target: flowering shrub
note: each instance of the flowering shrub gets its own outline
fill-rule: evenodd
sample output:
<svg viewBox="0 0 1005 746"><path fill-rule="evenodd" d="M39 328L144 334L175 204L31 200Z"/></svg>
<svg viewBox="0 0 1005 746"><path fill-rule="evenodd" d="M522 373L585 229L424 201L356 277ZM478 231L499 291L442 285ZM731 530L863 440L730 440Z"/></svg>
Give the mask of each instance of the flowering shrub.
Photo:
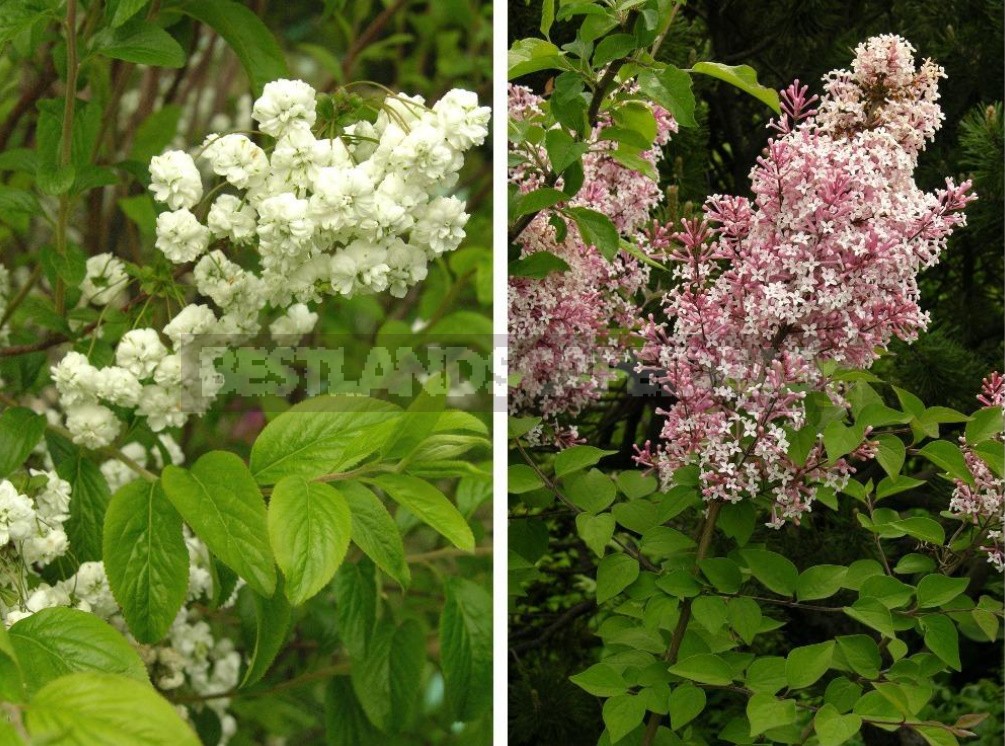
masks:
<svg viewBox="0 0 1005 746"><path fill-rule="evenodd" d="M541 134L525 127L527 93L519 93L510 128L524 148L567 135L586 152L593 130L569 122L563 77L580 77L601 100L583 105L600 122L622 104L616 91L637 91L642 104L671 110L679 126L694 125L689 73L710 72L747 90L776 110L771 138L750 174L751 198L715 194L699 214L671 223L644 216L612 248L644 257L650 275L621 297L635 317L601 316L593 327L639 329L635 344L623 336L617 357L634 356L640 373L659 386L654 438L636 445L637 469L617 469L616 452L559 438L556 449L539 435L548 422L576 428L586 399L598 400L612 375L602 372L585 396L568 384L548 401L525 396L510 419L511 585L556 619L534 642L515 624L514 680L525 675L520 652L555 639L571 618L593 614L587 629L601 640L600 656L571 681L602 701L603 743L845 743L881 730L906 732L931 744L948 744L971 735L985 716L976 711L942 724L929 704L937 683L968 665L960 645L1000 640L1001 586L983 579L1001 570L1002 452L1001 376L989 375L973 414L933 405L867 371L895 339L910 343L927 327L917 275L937 263L973 196L968 180L926 193L914 182L918 156L943 122L937 84L944 74L931 60L915 66L912 47L898 36L875 36L857 47L851 70L829 73L819 100L797 82L775 97L757 87L751 70L700 62L687 72L656 62L658 46L641 32L650 20L664 35L672 32L673 12L646 18L638 10L594 7L575 32L579 44L552 49L544 40L518 40L510 51L520 74L543 68L563 70L535 104ZM542 177L528 184L520 162L512 178L525 187L510 233L525 252L535 218L520 221L521 204L544 189L562 190L560 150L548 148L534 160ZM552 261L542 277L528 277L523 257L512 266L511 298L592 281L600 273ZM575 572L588 599L565 610L541 599L540 579ZM520 339L514 352L519 388L535 364L533 348ZM794 545L814 541L827 564L795 565ZM579 197L570 191L531 203L560 214ZM661 317L647 304L646 290L663 283ZM604 431L620 428L616 413L602 420ZM614 225L617 212L609 205L595 207ZM923 505L905 498L924 489L930 495ZM637 160L638 180L657 176ZM541 326L549 319L539 310L525 315ZM588 48L593 69L576 58ZM621 189L627 180L618 177L606 188Z"/></svg>
<svg viewBox="0 0 1005 746"><path fill-rule="evenodd" d="M646 285L650 267L627 251L621 251L609 262L597 246L584 240L574 217L595 213L609 217L619 236L638 243L642 227L661 196L654 177L618 162L613 140L603 138L616 125L607 115L578 149L583 149L578 191L567 203L574 222L570 226L551 208L539 212L517 238L525 266L544 257L562 270L539 277L514 277L509 286L509 328L514 371L520 380L510 391L510 412L539 411L551 418L565 414L574 415L600 394L612 379L612 368L625 358L628 334L637 323L634 304L629 300ZM676 125L667 110L634 102L630 115L650 130L649 147L637 157L653 168ZM547 157L547 148L527 143L528 154L514 153L523 162L510 170L510 180L524 195L540 187L544 177L534 165ZM510 115L523 127L534 126L544 118L541 99L526 89L511 85L509 96ZM554 183L564 189L567 180L561 177Z"/></svg>
<svg viewBox="0 0 1005 746"><path fill-rule="evenodd" d="M180 4L161 15L160 3L110 3L106 10L69 0L64 5L19 3L13 24L0 26L0 41L24 53L20 35L58 19L65 25L66 69L23 95L40 116L14 128L26 147L0 155L17 175L0 188L0 202L20 205L14 218L0 210L4 233L23 249L2 275L2 413L0 424L0 738L5 742L249 743L327 730L332 743L372 742L382 734L440 730L439 718L477 741L490 698L489 593L477 582L486 572L481 507L489 495L484 419L450 406L478 402L442 370L424 369L417 391L391 385L406 367L383 366L351 391L334 378L302 381L299 368L274 366L282 350L321 354L330 340L362 367L380 331L414 355L451 328L453 305L485 305L469 286L487 251L463 246L469 221L466 158L487 139L489 114L474 92L449 87L432 102L373 84L332 85L328 94L291 77L281 50L262 20L240 3ZM203 52L196 70L240 65L258 96L229 103L234 81L188 78L181 38ZM318 710L294 722L275 717L287 691ZM408 590L443 597L431 616ZM199 86L223 111L208 110L190 95ZM365 343L331 332L356 323ZM266 370L241 379L247 359ZM285 389L269 377L278 371L293 383ZM459 562L470 570L466 579L450 574ZM59 76L59 97L42 99ZM431 303L419 285L432 282Z"/></svg>

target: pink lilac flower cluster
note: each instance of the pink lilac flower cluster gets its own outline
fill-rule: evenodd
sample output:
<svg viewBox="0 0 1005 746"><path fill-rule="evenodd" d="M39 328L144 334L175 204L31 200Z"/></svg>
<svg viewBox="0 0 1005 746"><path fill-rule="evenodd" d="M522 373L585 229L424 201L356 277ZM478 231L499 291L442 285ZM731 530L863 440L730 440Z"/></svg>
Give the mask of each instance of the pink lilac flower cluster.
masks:
<svg viewBox="0 0 1005 746"><path fill-rule="evenodd" d="M567 232L562 241L551 220L556 212L547 209L536 216L518 238L522 258L543 250L563 258L570 269L540 278L511 277L508 292L510 372L519 374L519 381L510 391L510 410L514 413L535 413L555 423L560 416L576 414L601 395L614 376L613 366L625 360L631 331L639 328L638 310L632 298L647 282L649 269L628 253L621 252L610 262L595 247L585 242L572 221L567 221ZM612 159L613 142L600 139L600 131L610 122L602 121L592 132L589 151L583 158L584 181L579 191L566 205L590 208L610 217L623 238L642 244L641 230L662 197L657 181ZM542 99L525 87L509 86L509 112L515 120L532 121L540 117ZM678 126L667 110L651 106L658 130L652 147L641 156L654 167L661 155L661 149ZM543 185L544 175L534 165L524 164L510 169L510 181L525 193Z"/></svg>
<svg viewBox="0 0 1005 746"><path fill-rule="evenodd" d="M771 125L780 134L770 141L750 174L753 199L715 194L705 204L703 221L688 221L672 236L675 288L664 300L672 331L651 322L644 333L643 366L661 372L664 390L677 401L668 409L659 445L647 444L638 461L656 468L666 483L683 464L698 464L706 500L736 501L765 493L775 498L771 524L777 527L809 510L819 485L841 488L851 470L849 460L870 456L870 445L835 463L827 460L819 440L801 464L789 457L790 433L806 424L803 400L806 390L824 390L841 406L840 393L820 371L825 360L846 368L867 368L893 337L911 341L929 320L918 304L917 272L936 263L952 230L964 224L969 182L925 194L912 178L918 153L942 121L934 85L943 72L929 61L916 71L907 41L883 35L858 46L853 72L839 71L826 75L826 90L817 110L797 80L782 96L783 115Z"/></svg>
<svg viewBox="0 0 1005 746"><path fill-rule="evenodd" d="M1005 479L996 476L981 457L961 438L961 448L974 483L970 484L960 479L955 479L955 488L950 504L950 512L971 523L984 533L984 543L980 548L988 555L988 560L999 571L1005 571L1005 540L1003 523L1005 507ZM981 395L976 398L986 407L1002 407L1005 403L1005 379L997 371L984 379ZM996 442L1005 444L1005 433L999 432L993 437Z"/></svg>

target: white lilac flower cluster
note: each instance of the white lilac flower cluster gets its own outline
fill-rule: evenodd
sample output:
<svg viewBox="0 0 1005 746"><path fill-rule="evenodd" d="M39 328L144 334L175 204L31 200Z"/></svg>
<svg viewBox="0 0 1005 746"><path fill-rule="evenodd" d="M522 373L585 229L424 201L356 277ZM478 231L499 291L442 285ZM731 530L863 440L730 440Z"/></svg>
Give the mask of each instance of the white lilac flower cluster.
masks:
<svg viewBox="0 0 1005 746"><path fill-rule="evenodd" d="M0 575L0 591L9 586L12 591L24 586L27 576L65 554L68 548L68 540L62 524L69 518L70 484L57 476L55 472L31 470L29 484L20 491L7 479L0 481L0 565L8 570ZM0 610L4 607L1 599ZM0 592L0 599L5 595Z"/></svg>
<svg viewBox="0 0 1005 746"><path fill-rule="evenodd" d="M490 109L479 106L475 94L455 88L428 109L421 97L388 97L375 122L360 121L345 128L339 137L319 139L311 132L316 120L316 91L302 81L278 80L267 85L251 112L261 131L275 140L271 154L243 134L210 135L203 144L201 158L234 192L219 195L209 207L204 225L193 212L203 196L202 176L191 155L174 150L151 160L151 189L156 199L170 207L157 220L157 246L173 263L199 262L196 269L198 285L226 282L240 287L223 300L213 299L223 313L244 316L268 305L284 309L294 302L316 302L324 294L350 295L386 291L399 298L426 276L427 262L459 246L468 216L463 202L445 193L455 185L465 151L485 141ZM222 252L206 253L214 239L237 245L250 245L256 250L261 267L260 275L227 262Z"/></svg>
<svg viewBox="0 0 1005 746"><path fill-rule="evenodd" d="M460 245L468 217L464 202L447 193L456 184L465 151L485 141L489 111L468 91L454 89L429 108L420 97L388 97L374 122L363 120L346 127L338 137L319 140L311 130L316 121L316 91L302 81L280 80L268 84L251 112L261 131L274 141L270 153L243 134L213 134L202 144L200 159L222 182L212 190L227 189L206 206L204 223L197 215L205 193L202 175L191 155L177 149L151 159L151 193L169 209L158 216L156 247L174 264L196 263L191 274L197 291L207 302L186 304L162 330L170 345L155 328L137 328L125 334L117 344L114 365L98 369L81 353L69 353L51 369L74 443L94 449L111 444L121 431L122 422L113 408L135 409L154 432L183 425L191 414L204 414L224 381L202 353L204 346L225 347L241 343L261 332L263 311L273 311L269 332L275 337L299 337L312 331L319 316L308 307L328 293L345 296L386 291L397 298L426 277L428 262ZM89 258L82 288L82 302L100 306L119 302L129 280L123 263L108 253ZM239 264L237 249L245 256L249 248L255 252L255 268Z"/></svg>

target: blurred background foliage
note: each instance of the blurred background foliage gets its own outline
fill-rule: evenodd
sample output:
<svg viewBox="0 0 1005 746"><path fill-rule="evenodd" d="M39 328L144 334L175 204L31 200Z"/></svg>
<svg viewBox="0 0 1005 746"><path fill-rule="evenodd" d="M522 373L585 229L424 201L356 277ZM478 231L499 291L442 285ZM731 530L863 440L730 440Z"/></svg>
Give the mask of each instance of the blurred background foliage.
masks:
<svg viewBox="0 0 1005 746"><path fill-rule="evenodd" d="M349 81L363 98L382 98L385 89L424 96L430 103L455 86L476 91L482 102L491 102L492 5L486 0L257 0L240 3L264 21L279 47L250 45L240 54L211 28L185 13L187 6L211 6L215 0L156 0L146 8L147 17L165 28L186 51L184 64L175 70L115 59L93 59L81 68L77 90L82 109L102 120L97 131L82 126L94 178L75 187L81 221L72 223L70 240L88 255L109 251L135 262L160 281L172 283L154 246L155 207L147 191L147 160L167 147L191 148L211 132L239 127L262 80L250 81L245 69L283 70L330 94ZM437 555L438 537L409 517L400 520L408 554L415 557L412 585L406 592L388 581L380 592L381 613L399 620L417 620L430 637L418 706L409 721L395 724L395 734L377 733L355 701L338 627L338 602L329 589L301 608L275 664L262 682L233 696L231 708L240 725L232 746L293 743L486 744L491 741L491 707L482 706L477 718L457 723L445 701L436 632L448 577L459 575L491 591L490 454L483 450L467 454L472 474L441 485L473 526L480 551L472 556ZM491 361L491 142L469 153L455 193L468 204L467 238L458 250L429 265L429 277L401 300L387 295L325 300L316 330L300 342L303 347L341 348L345 362L342 374L351 381L374 363L370 350L377 344L420 350L453 343L470 346L486 361ZM0 2L0 92L0 190L33 188L40 102L62 98L68 45L58 23L20 23L37 12L61 19L63 11L56 0ZM325 391L308 389L302 381L289 395L223 398L203 419L191 420L179 439L189 462L205 451L220 448L245 456L267 419L302 399ZM39 265L39 247L52 239L36 210L12 209L8 199L0 209L0 259L11 270L14 288L24 285ZM45 350L0 359L0 372L8 395L39 393L47 382ZM254 648L254 610L239 607L216 615L213 624L249 650ZM457 387L447 406L472 412L491 428L491 390ZM9 344L30 344L46 337L37 320L49 318L33 306L30 316L18 317ZM116 11L117 0L81 0L82 39L94 28L88 21ZM221 725L208 708L194 718L204 743L216 743ZM55 212L54 199L42 195L42 209ZM168 310L150 308L152 319ZM62 319L50 322L62 331Z"/></svg>
<svg viewBox="0 0 1005 746"><path fill-rule="evenodd" d="M913 345L899 343L873 368L880 376L920 396L928 404L974 411L982 377L1003 366L1003 283L1005 279L1002 94L1004 89L1002 0L775 0L753 3L740 0L689 0L681 9L660 51L660 58L684 69L702 60L754 67L760 83L780 90L797 78L819 94L821 77L831 69L849 67L855 46L873 34L899 33L915 46L917 58L931 57L945 68L948 77L941 85L945 124L921 157L916 179L923 190L938 188L945 176L972 179L980 199L967 209L969 226L953 235L939 265L921 276L922 305L932 315L929 330ZM511 744L593 744L603 730L599 702L567 679L597 661L592 584L584 579L595 576L595 557L577 537L572 516L560 510L544 510L537 542L544 542L543 560L535 564L509 554L519 580L510 590L510 708ZM748 175L770 134L765 127L771 112L758 101L728 85L694 75L697 126L672 136L659 169L668 200L654 217L665 222L694 214L711 193L749 194ZM617 451L600 463L607 469L633 469L633 446L657 437L663 423L655 411L662 402L627 373L599 404L576 419L580 434L592 445ZM963 701L991 715L977 730L982 746L1004 742L1001 647L964 641L964 671L944 683L930 705L932 717L951 721ZM803 567L822 562L844 563L868 554L853 511L847 506L838 513L815 513L803 528L759 529L757 538ZM541 1L521 0L509 4L509 41L540 36ZM947 505L952 485L929 482L927 487L904 494L896 508ZM902 744L901 735L866 729L864 744ZM572 40L575 24L557 22L550 31L551 40L559 46ZM711 706L702 720L708 744L719 742L715 735L728 717L717 723ZM542 71L516 81L541 93L548 89L550 74ZM656 283L643 301L645 312L660 316L661 287ZM821 621L790 614L787 635ZM988 578L987 563L977 562L970 569L978 587ZM816 629L806 638L821 639L826 630ZM868 480L872 465L858 475Z"/></svg>

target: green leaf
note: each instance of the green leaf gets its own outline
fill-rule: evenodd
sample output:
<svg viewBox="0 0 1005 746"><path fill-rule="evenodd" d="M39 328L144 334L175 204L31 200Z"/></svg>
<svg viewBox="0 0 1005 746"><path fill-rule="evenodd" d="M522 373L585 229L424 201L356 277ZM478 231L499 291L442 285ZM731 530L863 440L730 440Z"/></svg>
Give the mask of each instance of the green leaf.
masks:
<svg viewBox="0 0 1005 746"><path fill-rule="evenodd" d="M953 600L966 590L970 582L970 578L953 578L935 573L924 576L917 585L916 593L919 608L933 608L941 606Z"/></svg>
<svg viewBox="0 0 1005 746"><path fill-rule="evenodd" d="M941 468L952 477L962 480L968 484L973 485L973 477L959 446L944 440L936 440L927 444L917 453Z"/></svg>
<svg viewBox="0 0 1005 746"><path fill-rule="evenodd" d="M994 440L988 440L973 447L973 451L984 461L994 474L1000 478L1005 477L1005 450L1002 449L1000 443Z"/></svg>
<svg viewBox="0 0 1005 746"><path fill-rule="evenodd" d="M671 691L669 699L669 715L672 730L679 730L688 724L704 710L706 703L706 696L704 690L688 682L676 687Z"/></svg>
<svg viewBox="0 0 1005 746"><path fill-rule="evenodd" d="M466 551L473 551L475 544L474 537L469 526L462 515L441 491L428 482L413 476L401 474L386 474L376 478L372 481L392 498L459 548Z"/></svg>
<svg viewBox="0 0 1005 746"><path fill-rule="evenodd" d="M275 566L268 536L266 508L261 492L243 461L233 453L213 451L202 455L189 471L169 464L162 473L162 485L167 496L183 518L214 555L236 572L257 592L264 597L272 597L276 586Z"/></svg>
<svg viewBox="0 0 1005 746"><path fill-rule="evenodd" d="M240 684L242 688L253 685L264 677L284 644L289 630L292 616L292 610L279 580L272 598L263 597L248 587L239 594L239 605L245 609L245 615L253 620L254 627L252 651L247 668Z"/></svg>
<svg viewBox="0 0 1005 746"><path fill-rule="evenodd" d="M523 494L534 490L544 485L543 481L536 471L528 465L524 464L513 464L508 467L507 478L507 489L510 494Z"/></svg>
<svg viewBox="0 0 1005 746"><path fill-rule="evenodd" d="M961 670L958 633L955 625L949 617L942 614L931 614L920 618L919 622L924 634L924 643L927 648L956 672Z"/></svg>
<svg viewBox="0 0 1005 746"><path fill-rule="evenodd" d="M532 38L526 38L515 41L507 53L507 78L510 80L542 70L560 68L564 59L557 46L542 39Z"/></svg>
<svg viewBox="0 0 1005 746"><path fill-rule="evenodd" d="M325 717L327 744L331 746L356 746L360 744L378 743L380 737L367 718L352 687L350 676L337 676L332 678L325 692Z"/></svg>
<svg viewBox="0 0 1005 746"><path fill-rule="evenodd" d="M41 687L70 673L85 671L114 673L148 685L146 668L133 646L115 629L91 613L64 607L52 607L43 609L15 623L8 630L11 645L16 654L29 694L37 692Z"/></svg>
<svg viewBox="0 0 1005 746"><path fill-rule="evenodd" d="M748 701L746 708L747 717L750 723L750 736L756 737L768 730L792 724L796 721L796 702L792 700L780 700L770 694L759 693L753 695Z"/></svg>
<svg viewBox="0 0 1005 746"><path fill-rule="evenodd" d="M563 130L557 128L548 130L545 134L545 144L552 170L556 174L561 174L570 166L579 161L589 149L589 144L581 141L576 140Z"/></svg>
<svg viewBox="0 0 1005 746"><path fill-rule="evenodd" d="M71 485L70 517L64 525L74 557L79 562L101 560L103 551L102 538L106 511L110 498L110 492L107 483L98 466L84 456L82 451L74 447L73 456L57 463L57 474Z"/></svg>
<svg viewBox="0 0 1005 746"><path fill-rule="evenodd" d="M766 656L755 659L746 670L745 679L746 686L753 691L759 693L773 694L787 686L786 667L786 660L779 656Z"/></svg>
<svg viewBox="0 0 1005 746"><path fill-rule="evenodd" d="M742 597L730 598L727 609L730 624L744 642L750 644L761 628L763 617L760 607L754 599Z"/></svg>
<svg viewBox="0 0 1005 746"><path fill-rule="evenodd" d="M373 634L378 612L379 602L375 564L366 560L362 560L356 563L344 563L336 574L333 586L336 603L336 618L339 636L352 659L360 659L365 656Z"/></svg>
<svg viewBox="0 0 1005 746"><path fill-rule="evenodd" d="M794 648L786 658L786 678L790 689L798 689L810 686L820 679L830 666L835 646L834 640L822 643Z"/></svg>
<svg viewBox="0 0 1005 746"><path fill-rule="evenodd" d="M847 741L857 734L862 725L862 719L859 715L851 713L842 715L832 704L825 704L817 712L814 718L814 729L818 737L820 746L838 746Z"/></svg>
<svg viewBox="0 0 1005 746"><path fill-rule="evenodd" d="M561 451L555 456L554 465L555 476L560 477L593 466L604 456L616 453L616 451L604 450L588 445L571 446Z"/></svg>
<svg viewBox="0 0 1005 746"><path fill-rule="evenodd" d="M181 718L173 705L163 698L152 688L113 674L89 672L71 674L50 682L37 693L26 713L26 728L34 742L63 746L93 746L97 744L129 744L133 746L199 746L200 742L193 731Z"/></svg>
<svg viewBox="0 0 1005 746"><path fill-rule="evenodd" d="M727 621L727 608L724 599L717 595L701 595L693 600L691 610L694 620L712 634L716 634L723 629Z"/></svg>
<svg viewBox="0 0 1005 746"><path fill-rule="evenodd" d="M110 588L133 635L141 642L153 644L165 636L186 598L189 580L189 554L185 543L181 517L168 500L159 481L137 480L122 487L113 496L106 511L103 534L103 558Z"/></svg>
<svg viewBox="0 0 1005 746"><path fill-rule="evenodd" d="M728 594L733 594L738 592L742 583L742 575L739 567L733 560L723 557L713 557L700 560L698 564L702 573L718 591Z"/></svg>
<svg viewBox="0 0 1005 746"><path fill-rule="evenodd" d="M97 51L103 55L112 58L134 63L162 67L179 68L184 66L186 58L185 51L171 35L162 28L150 22L140 22L128 26L129 33L117 33L106 43L100 46Z"/></svg>
<svg viewBox="0 0 1005 746"><path fill-rule="evenodd" d="M663 557L667 557L687 550L696 546L693 539L679 531L664 525L659 525L646 530L641 538L641 548L645 553Z"/></svg>
<svg viewBox="0 0 1005 746"><path fill-rule="evenodd" d="M914 489L926 483L923 481L901 475L896 477L884 477L879 483L876 488L876 499L880 500L890 496Z"/></svg>
<svg viewBox="0 0 1005 746"><path fill-rule="evenodd" d="M824 693L825 702L832 705L840 712L846 712L852 709L862 693L862 686L843 676L837 676L829 681Z"/></svg>
<svg viewBox="0 0 1005 746"><path fill-rule="evenodd" d="M609 260L613 259L619 249L619 234L613 222L606 216L599 212L583 207L569 207L564 211L575 221L584 242L589 245L595 246L602 255Z"/></svg>
<svg viewBox="0 0 1005 746"><path fill-rule="evenodd" d="M555 15L555 0L543 0L542 7L540 27L540 31L543 36L548 37L549 33L554 21Z"/></svg>
<svg viewBox="0 0 1005 746"><path fill-rule="evenodd" d="M615 60L629 57L636 48L637 44L634 35L620 33L604 36L596 46L593 58L593 67L598 68L603 67Z"/></svg>
<svg viewBox="0 0 1005 746"><path fill-rule="evenodd" d="M129 220L135 224L141 236L148 237L154 236L156 232L156 224L157 212L150 194L141 194L136 196L122 198L117 201L118 207Z"/></svg>
<svg viewBox="0 0 1005 746"><path fill-rule="evenodd" d="M834 461L854 451L863 441L863 429L859 426L847 427L839 421L831 421L825 427L823 433L824 446L829 460Z"/></svg>
<svg viewBox="0 0 1005 746"><path fill-rule="evenodd" d="M827 564L810 567L801 574L798 579L796 589L796 596L798 600L803 601L823 599L832 596L841 589L847 573L847 567Z"/></svg>
<svg viewBox="0 0 1005 746"><path fill-rule="evenodd" d="M584 512L577 515L575 520L578 534L592 551L599 557L603 557L607 544L611 541L615 528L615 519L611 513L604 513L593 515Z"/></svg>
<svg viewBox="0 0 1005 746"><path fill-rule="evenodd" d="M554 79L552 96L548 99L548 104L551 114L559 124L582 135L588 131L587 110L587 105L584 94L585 86L584 80L578 73L570 72L564 72Z"/></svg>
<svg viewBox="0 0 1005 746"><path fill-rule="evenodd" d="M287 597L294 606L300 605L315 595L331 581L345 557L351 537L352 519L349 506L341 493L328 484L307 481L300 477L293 476L282 479L276 484L270 497L267 520L269 538L276 561L285 578L285 589Z"/></svg>
<svg viewBox="0 0 1005 746"><path fill-rule="evenodd" d="M310 479L347 470L378 450L393 432L386 425L401 416L401 410L392 404L370 398L341 395L315 397L294 406L268 423L253 445L250 460L251 470L259 484L273 484L287 475Z"/></svg>
<svg viewBox="0 0 1005 746"><path fill-rule="evenodd" d="M199 0L188 0L180 10L213 28L226 42L236 54L247 74L256 95L260 93L265 84L271 81L290 77L282 50L275 38L260 16L248 7L233 0L214 0L210 3Z"/></svg>
<svg viewBox="0 0 1005 746"><path fill-rule="evenodd" d="M113 0L106 5L106 16L111 13L111 19L110 24L112 28L117 28L122 25L136 14L147 4L147 0Z"/></svg>
<svg viewBox="0 0 1005 746"><path fill-rule="evenodd" d="M0 184L0 215L6 223L8 217L16 214L23 215L42 215L42 209L36 197L30 191Z"/></svg>
<svg viewBox="0 0 1005 746"><path fill-rule="evenodd" d="M568 263L563 259L545 250L541 250L509 263L508 272L510 277L523 277L535 279L542 279L554 272L566 272L569 268Z"/></svg>
<svg viewBox="0 0 1005 746"><path fill-rule="evenodd" d="M605 701L602 710L602 715L611 743L616 743L637 728L645 717L646 707L642 697L626 694L622 694L610 698Z"/></svg>
<svg viewBox="0 0 1005 746"><path fill-rule="evenodd" d="M597 513L610 506L616 496L616 487L612 479L606 474L596 469L592 469L586 472L574 474L563 481L563 490L567 499L580 508L590 513Z"/></svg>
<svg viewBox="0 0 1005 746"><path fill-rule="evenodd" d="M924 542L939 546L943 545L945 541L945 532L942 526L935 520L924 516L912 516L907 518L888 522L885 526L899 530L912 537Z"/></svg>
<svg viewBox="0 0 1005 746"><path fill-rule="evenodd" d="M670 667L669 672L675 675L698 682L714 686L727 686L733 681L733 670L720 655L701 653L689 657Z"/></svg>
<svg viewBox="0 0 1005 746"><path fill-rule="evenodd" d="M168 105L155 111L146 118L137 128L132 147L130 158L145 164L153 157L162 153L172 141L177 133L182 111L181 107L177 105Z"/></svg>
<svg viewBox="0 0 1005 746"><path fill-rule="evenodd" d="M391 733L406 729L415 714L420 689L422 671L426 658L424 633L416 620L407 620L399 626L389 623L378 625L366 657L362 660L353 662L352 673L353 688L370 721L383 732Z"/></svg>
<svg viewBox="0 0 1005 746"><path fill-rule="evenodd" d="M449 578L446 583L445 605L440 620L441 669L443 673L447 699L457 720L466 721L474 720L492 706L492 599L489 593L477 584L462 578Z"/></svg>
<svg viewBox="0 0 1005 746"><path fill-rule="evenodd" d="M642 472L633 470L620 472L616 478L617 485L621 492L631 500L637 499L648 496L655 492L658 486L658 481L656 477L651 475L643 475Z"/></svg>
<svg viewBox="0 0 1005 746"><path fill-rule="evenodd" d="M625 693L628 687L621 673L615 668L609 664L603 663L598 663L578 674L571 676L570 680L590 694L599 697L610 697Z"/></svg>
<svg viewBox="0 0 1005 746"><path fill-rule="evenodd" d="M47 278L54 287L58 279L62 279L68 286L78 286L86 276L86 255L80 247L69 243L64 254L60 255L54 247L49 245L43 246L40 252L40 259Z"/></svg>
<svg viewBox="0 0 1005 746"><path fill-rule="evenodd" d="M691 68L692 72L707 75L724 81L740 89L769 106L777 114L781 113L778 94L776 91L758 83L756 71L748 65L731 66L720 63L703 61L697 63Z"/></svg>
<svg viewBox="0 0 1005 746"><path fill-rule="evenodd" d="M45 432L46 418L24 407L12 407L5 410L0 418L0 477L5 477L18 468L22 466Z"/></svg>
<svg viewBox="0 0 1005 746"><path fill-rule="evenodd" d="M23 677L17 659L17 655L11 642L6 628L0 623L0 702L7 702L22 703L25 699L25 689ZM0 738L0 744L4 743Z"/></svg>
<svg viewBox="0 0 1005 746"><path fill-rule="evenodd" d="M926 574L932 572L935 568L936 564L934 559L930 556L917 553L910 553L900 558L893 569L895 573L902 574L917 574L921 573Z"/></svg>
<svg viewBox="0 0 1005 746"><path fill-rule="evenodd" d="M347 481L339 484L339 489L348 505L352 516L351 525L352 541L385 572L405 589L410 583L411 577L405 554L401 535L392 517L380 499L370 490L359 482Z"/></svg>
<svg viewBox="0 0 1005 746"><path fill-rule="evenodd" d="M966 426L965 437L967 444L974 445L989 440L1003 431L1003 416L1002 407L987 407L975 412Z"/></svg>
<svg viewBox="0 0 1005 746"><path fill-rule="evenodd" d="M639 89L656 103L669 111L681 127L696 127L697 123L694 117L696 103L692 88L692 77L686 72L668 64L662 71L644 71L638 78Z"/></svg>
<svg viewBox="0 0 1005 746"><path fill-rule="evenodd" d="M791 561L779 554L768 550L746 548L739 551L741 556L747 564L752 574L762 585L780 595L791 596L795 590L799 574L797 568Z"/></svg>
<svg viewBox="0 0 1005 746"><path fill-rule="evenodd" d="M890 477L896 477L903 466L906 455L906 448L903 442L897 436L889 434L881 434L874 439L879 443L876 459Z"/></svg>
<svg viewBox="0 0 1005 746"><path fill-rule="evenodd" d="M624 554L616 553L603 558L598 564L596 585L597 603L601 604L616 596L635 581L639 575L639 565L637 560Z"/></svg>
<svg viewBox="0 0 1005 746"><path fill-rule="evenodd" d="M523 194L518 201L510 217L514 219L525 215L539 212L569 199L569 195L562 191L551 187L543 187L533 191Z"/></svg>
<svg viewBox="0 0 1005 746"><path fill-rule="evenodd" d="M858 599L851 607L844 607L843 611L850 617L890 638L894 638L895 636L890 610L877 599L866 597Z"/></svg>
<svg viewBox="0 0 1005 746"><path fill-rule="evenodd" d="M882 664L879 648L875 641L867 635L844 635L835 637L838 654L854 672L868 679L874 679L878 677Z"/></svg>
<svg viewBox="0 0 1005 746"><path fill-rule="evenodd" d="M740 547L745 546L754 532L758 519L758 515L751 501L742 501L738 503L726 503L722 506L716 526L727 536L734 539Z"/></svg>

